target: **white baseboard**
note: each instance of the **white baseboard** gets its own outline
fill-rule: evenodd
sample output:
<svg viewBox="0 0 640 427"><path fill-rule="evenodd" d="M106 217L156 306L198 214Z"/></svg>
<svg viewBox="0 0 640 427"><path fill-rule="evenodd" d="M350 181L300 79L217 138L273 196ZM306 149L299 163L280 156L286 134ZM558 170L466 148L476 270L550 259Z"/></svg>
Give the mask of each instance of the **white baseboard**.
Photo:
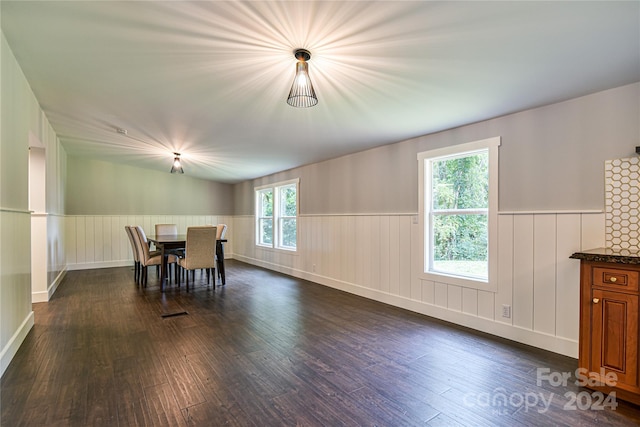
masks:
<svg viewBox="0 0 640 427"><path fill-rule="evenodd" d="M103 268L126 267L133 267L134 262L132 258L131 260L125 260L103 261L90 262L80 263L67 263L66 270L70 271L79 270L96 269ZM224 259L231 259L234 257L230 254L225 254Z"/></svg>
<svg viewBox="0 0 640 427"><path fill-rule="evenodd" d="M64 268L58 275L55 280L51 283L46 291L32 292L32 303L48 302L51 298L64 278L66 274L66 268Z"/></svg>
<svg viewBox="0 0 640 427"><path fill-rule="evenodd" d="M49 300L49 295L48 291L41 291L37 292L32 292L32 303L37 303L48 302Z"/></svg>
<svg viewBox="0 0 640 427"><path fill-rule="evenodd" d="M95 262L79 263L71 263L67 264L67 270L71 271L76 270L97 269L101 268L105 268L122 267L129 266L133 267L133 260L118 260L116 261Z"/></svg>
<svg viewBox="0 0 640 427"><path fill-rule="evenodd" d="M233 258L237 260L323 285L377 301L405 309L493 335L574 358L578 358L578 341L551 335L476 316L461 312L450 310L446 308L368 288L296 269L271 263L256 259L234 254Z"/></svg>
<svg viewBox="0 0 640 427"><path fill-rule="evenodd" d="M48 299L52 299L51 298L66 275L67 270L66 267L61 270L56 278L51 285L48 290Z"/></svg>
<svg viewBox="0 0 640 427"><path fill-rule="evenodd" d="M0 376L2 376L21 345L34 324L34 312L30 311L28 315L16 331L0 353Z"/></svg>

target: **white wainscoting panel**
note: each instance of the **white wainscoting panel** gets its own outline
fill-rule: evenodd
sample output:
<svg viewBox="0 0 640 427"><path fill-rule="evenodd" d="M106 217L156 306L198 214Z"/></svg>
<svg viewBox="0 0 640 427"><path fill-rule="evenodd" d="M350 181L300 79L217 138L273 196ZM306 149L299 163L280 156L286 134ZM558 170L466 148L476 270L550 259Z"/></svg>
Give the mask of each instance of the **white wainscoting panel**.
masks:
<svg viewBox="0 0 640 427"><path fill-rule="evenodd" d="M65 216L65 253L67 270L71 270L126 266L133 263L133 255L130 243L124 227L128 225L140 225L148 236L155 234L155 224L164 223L174 223L178 225L178 233L185 234L187 226L227 224L227 237L229 241L225 245L225 258L231 255L233 251L233 217L229 216L203 215L182 216L166 215L154 215L144 216L140 215L122 216L115 215L95 216Z"/></svg>
<svg viewBox="0 0 640 427"><path fill-rule="evenodd" d="M439 282L435 282L435 305L440 307L444 307L444 308L448 307L448 284Z"/></svg>
<svg viewBox="0 0 640 427"><path fill-rule="evenodd" d="M5 209L0 208L0 233L2 240L0 247L0 299L2 303L0 313L0 375L4 372L35 322L32 307L31 282L31 212Z"/></svg>
<svg viewBox="0 0 640 427"><path fill-rule="evenodd" d="M514 225L514 215L500 215L498 218L498 255L499 261L498 265L497 292L485 298L484 303L488 304L489 300L494 299L494 316L489 313L485 313L485 318L512 325L513 323L513 316L507 317L502 317L502 307L506 305L512 307L513 303L514 239L513 229ZM478 311L482 311L481 307Z"/></svg>
<svg viewBox="0 0 640 427"><path fill-rule="evenodd" d="M462 292L462 310L464 313L476 316L478 315L478 290L470 288L461 288Z"/></svg>
<svg viewBox="0 0 640 427"><path fill-rule="evenodd" d="M47 214L33 214L31 217L31 282L32 302L43 302L48 301L48 294L47 290L48 286L47 263Z"/></svg>
<svg viewBox="0 0 640 427"><path fill-rule="evenodd" d="M513 268L512 287L513 303L512 307L513 325L529 330L533 329L533 308L534 246L534 215L518 215L514 217L513 226L513 240L514 244L513 253Z"/></svg>
<svg viewBox="0 0 640 427"><path fill-rule="evenodd" d="M555 336L556 320L556 264L557 260L556 251L556 239L549 238L549 236L557 236L556 227L557 217L553 214L534 216L533 266L533 330Z"/></svg>
<svg viewBox="0 0 640 427"><path fill-rule="evenodd" d="M417 278L422 265L422 253L417 243L419 227L414 221L414 215L319 215L299 217L298 251L294 253L255 247L254 216L234 216L233 258L390 304L517 341L575 357L578 351L579 285L579 261L568 258L573 252L604 245L604 214L599 212L534 212L500 214L498 224L498 265L497 292L473 289ZM511 306L511 317L502 317L502 305Z"/></svg>
<svg viewBox="0 0 640 427"><path fill-rule="evenodd" d="M31 233L32 276L31 280L32 302L36 303L49 301L64 277L66 270L64 239L65 217L60 215L44 213L40 214L32 214L31 223Z"/></svg>
<svg viewBox="0 0 640 427"><path fill-rule="evenodd" d="M67 270L66 263L65 244L64 240L65 236L65 219L64 215L50 214L47 217L47 269L48 279L47 300L49 300L55 292L65 275Z"/></svg>
<svg viewBox="0 0 640 427"><path fill-rule="evenodd" d="M580 231L581 235L580 240L581 245L580 250L587 250L606 246L605 241L605 214L601 214L585 215L587 214L579 216L581 224Z"/></svg>
<svg viewBox="0 0 640 427"><path fill-rule="evenodd" d="M462 312L462 287L454 285L447 285L447 295L448 309L453 311Z"/></svg>
<svg viewBox="0 0 640 427"><path fill-rule="evenodd" d="M490 291L486 291L478 290L478 298L477 315L482 318L492 320L494 320L495 312L495 307L497 304L499 293L495 293ZM496 317L496 321L500 321L500 317Z"/></svg>
<svg viewBox="0 0 640 427"><path fill-rule="evenodd" d="M575 296L579 295L580 283L580 272L576 267L577 261L567 258L566 254L570 254L581 250L581 226L586 222L581 220L588 215L582 216L578 214L557 215L556 261L556 275L555 279L556 287L555 321L556 325L555 335L561 337L569 339L577 339L579 324L575 316L579 311L579 299Z"/></svg>

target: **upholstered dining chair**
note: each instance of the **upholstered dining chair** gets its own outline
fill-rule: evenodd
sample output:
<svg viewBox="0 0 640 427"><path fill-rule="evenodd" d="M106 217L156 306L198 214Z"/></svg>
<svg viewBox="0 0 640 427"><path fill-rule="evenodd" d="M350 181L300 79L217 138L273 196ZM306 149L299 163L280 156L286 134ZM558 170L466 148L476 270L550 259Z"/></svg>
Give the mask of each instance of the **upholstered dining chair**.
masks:
<svg viewBox="0 0 640 427"><path fill-rule="evenodd" d="M134 226L133 229L140 258L141 273L140 284L146 287L147 281L147 267L151 265L159 266L163 262L161 253L158 251L150 251L147 239L143 229L139 226ZM167 261L167 265L175 265L177 262L177 256L169 254ZM166 277L171 277L168 273Z"/></svg>
<svg viewBox="0 0 640 427"><path fill-rule="evenodd" d="M218 224L217 227L217 233L216 238L217 240L224 239L226 235L227 229L227 225L225 224Z"/></svg>
<svg viewBox="0 0 640 427"><path fill-rule="evenodd" d="M186 288L189 289L189 272L192 272L192 279L195 283L195 269L206 269L207 275L207 285L209 282L209 274L211 270L215 271L216 263L216 243L217 227L211 226L192 226L187 228L184 257L179 259L178 265L186 271Z"/></svg>
<svg viewBox="0 0 640 427"><path fill-rule="evenodd" d="M178 229L177 224L155 224L155 232L156 236L161 235L178 235ZM170 249L166 252L180 257L184 255L184 249Z"/></svg>
<svg viewBox="0 0 640 427"><path fill-rule="evenodd" d="M125 226L125 230L129 239L131 245L134 261L134 282L138 283L140 271L140 261L139 252L134 238L132 226Z"/></svg>
<svg viewBox="0 0 640 427"><path fill-rule="evenodd" d="M131 226L139 233L140 237L141 235L142 243L148 247L150 252L150 256L154 256L161 253L161 251L157 250L150 251L151 244L148 240L146 234L141 226Z"/></svg>
<svg viewBox="0 0 640 427"><path fill-rule="evenodd" d="M176 224L155 224L155 234L158 235L174 235L178 234L178 228Z"/></svg>

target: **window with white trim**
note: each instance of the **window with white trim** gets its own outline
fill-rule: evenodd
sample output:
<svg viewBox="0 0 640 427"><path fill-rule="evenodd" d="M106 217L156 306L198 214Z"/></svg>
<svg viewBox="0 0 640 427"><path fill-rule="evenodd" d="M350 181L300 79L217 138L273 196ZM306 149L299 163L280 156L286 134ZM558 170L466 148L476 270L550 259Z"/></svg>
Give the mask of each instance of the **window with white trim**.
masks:
<svg viewBox="0 0 640 427"><path fill-rule="evenodd" d="M277 183L255 188L256 226L256 244L259 246L292 251L296 251L297 245L298 190L299 179Z"/></svg>
<svg viewBox="0 0 640 427"><path fill-rule="evenodd" d="M457 285L482 289L496 290L495 277L497 270L497 233L498 149L501 139L497 137L484 140L418 153L420 183L420 211L424 256L424 268L421 277Z"/></svg>

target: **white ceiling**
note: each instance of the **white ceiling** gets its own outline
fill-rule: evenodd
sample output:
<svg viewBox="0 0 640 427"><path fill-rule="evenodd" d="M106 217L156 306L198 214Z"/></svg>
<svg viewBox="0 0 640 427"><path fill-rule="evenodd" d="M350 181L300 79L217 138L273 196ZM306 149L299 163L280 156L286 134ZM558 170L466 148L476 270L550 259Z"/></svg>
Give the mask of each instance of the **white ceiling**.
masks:
<svg viewBox="0 0 640 427"><path fill-rule="evenodd" d="M303 1L299 2L83 1L1 1L2 29L27 79L68 154L98 158L169 172L174 150L183 153L186 175L224 182L236 182L386 144L635 82L640 80L640 2L568 2ZM295 69L294 48L311 50L310 73L319 101L317 107L297 109L285 104ZM127 136L115 132L119 128L128 130Z"/></svg>

